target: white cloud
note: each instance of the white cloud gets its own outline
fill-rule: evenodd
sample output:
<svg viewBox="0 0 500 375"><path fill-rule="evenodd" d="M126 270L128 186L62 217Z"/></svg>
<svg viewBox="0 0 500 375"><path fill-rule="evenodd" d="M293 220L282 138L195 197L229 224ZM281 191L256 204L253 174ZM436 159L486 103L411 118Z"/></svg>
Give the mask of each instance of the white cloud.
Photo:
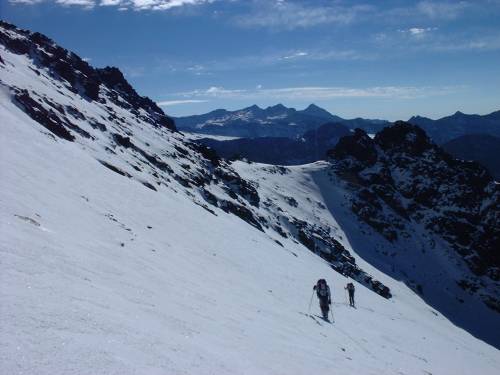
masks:
<svg viewBox="0 0 500 375"><path fill-rule="evenodd" d="M65 6L80 6L84 8L92 8L96 5L94 0L56 0L56 3Z"/></svg>
<svg viewBox="0 0 500 375"><path fill-rule="evenodd" d="M422 1L417 4L417 11L426 16L431 18L450 19L456 18L464 12L471 4L465 1L453 1L449 2L435 1Z"/></svg>
<svg viewBox="0 0 500 375"><path fill-rule="evenodd" d="M116 6L121 5L122 1L123 0L101 0L99 4L101 6Z"/></svg>
<svg viewBox="0 0 500 375"><path fill-rule="evenodd" d="M204 103L208 101L209 100L186 99L188 100L177 100L163 101L157 102L157 105L162 106L170 106L186 104L199 103Z"/></svg>
<svg viewBox="0 0 500 375"><path fill-rule="evenodd" d="M404 86L381 86L362 88L310 86L302 87L294 87L267 89L262 88L250 89L229 89L214 86L207 89L200 89L174 94L185 98L211 98L234 99L263 99L286 100L321 100L337 98L391 98L410 99L415 98L449 94L455 92L461 88L460 86L448 87L426 87Z"/></svg>
<svg viewBox="0 0 500 375"><path fill-rule="evenodd" d="M407 34L415 38L420 39L434 31L438 29L435 27L429 27L425 28L419 27L410 27L412 28L401 30L397 30L403 34Z"/></svg>
<svg viewBox="0 0 500 375"><path fill-rule="evenodd" d="M457 40L439 41L432 45L431 48L436 51L444 52L465 51L471 51L484 52L491 51L500 50L500 33L495 35L490 35L474 38L461 40Z"/></svg>
<svg viewBox="0 0 500 375"><path fill-rule="evenodd" d="M245 94L243 93L247 90L232 90L221 87L219 87L213 86L205 90L196 90L191 92L193 95L198 96L210 96L214 97L227 96L235 96Z"/></svg>
<svg viewBox="0 0 500 375"><path fill-rule="evenodd" d="M248 13L233 18L237 24L244 27L261 27L281 29L289 29L304 28L326 24L347 24L356 19L358 15L365 13L373 9L373 6L364 5L342 6L337 4L327 5L311 5L303 2L277 1L262 0L253 2L254 8Z"/></svg>
<svg viewBox="0 0 500 375"><path fill-rule="evenodd" d="M53 0L51 1L55 3L64 6L80 6L86 8L93 8L96 4L95 0ZM10 3L16 4L20 4L31 5L38 4L44 2L49 2L49 0L9 0Z"/></svg>
<svg viewBox="0 0 500 375"><path fill-rule="evenodd" d="M168 10L173 8L191 5L200 5L208 3L212 3L216 0L131 0L132 5L131 5L134 9L141 10Z"/></svg>
<svg viewBox="0 0 500 375"><path fill-rule="evenodd" d="M53 2L60 5L67 6L80 6L86 8L91 8L98 4L101 6L116 7L120 11L131 9L138 10L168 10L173 8L191 5L199 5L213 2L217 0L8 0L12 3L34 4L44 2Z"/></svg>
<svg viewBox="0 0 500 375"><path fill-rule="evenodd" d="M308 54L307 52L299 51L294 53L293 53L289 55L283 56L282 59L293 59L301 57L308 56Z"/></svg>
<svg viewBox="0 0 500 375"><path fill-rule="evenodd" d="M423 34L427 31L431 29L427 28L429 29L419 28L414 27L407 30L413 35L419 35Z"/></svg>
<svg viewBox="0 0 500 375"><path fill-rule="evenodd" d="M16 4L20 4L31 5L40 3L45 0L9 0L10 3Z"/></svg>

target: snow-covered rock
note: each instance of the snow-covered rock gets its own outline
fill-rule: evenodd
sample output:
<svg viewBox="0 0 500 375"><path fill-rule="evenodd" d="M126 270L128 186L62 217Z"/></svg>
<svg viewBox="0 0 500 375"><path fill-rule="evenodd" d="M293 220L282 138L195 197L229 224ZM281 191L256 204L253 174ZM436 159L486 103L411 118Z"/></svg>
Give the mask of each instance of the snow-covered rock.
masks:
<svg viewBox="0 0 500 375"><path fill-rule="evenodd" d="M500 187L480 164L454 159L431 141L422 129L405 122L398 122L380 132L372 140L363 130L358 130L354 135L343 138L331 152L332 171L344 182L347 188L353 192L349 205L358 217L390 241L405 240L418 236L422 242L421 253L429 252L460 259L457 263L458 268L466 268L454 276L455 282L468 293L476 295L490 308L500 313ZM417 285L423 274L420 269L405 269ZM422 294L428 288L434 288L427 280L427 287L418 286Z"/></svg>

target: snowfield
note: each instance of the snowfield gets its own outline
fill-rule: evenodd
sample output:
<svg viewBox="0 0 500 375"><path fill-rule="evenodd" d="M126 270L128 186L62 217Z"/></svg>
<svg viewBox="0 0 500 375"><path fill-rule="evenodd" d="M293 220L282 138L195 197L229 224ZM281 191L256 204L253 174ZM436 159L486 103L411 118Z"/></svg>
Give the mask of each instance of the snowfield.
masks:
<svg viewBox="0 0 500 375"><path fill-rule="evenodd" d="M0 372L4 374L288 374L335 373L346 374L497 374L500 369L499 351L458 328L428 306L406 286L372 269L372 273L389 285L394 296L389 301L356 284L357 310L346 306L343 287L347 281L311 252L290 240L282 240L285 247L280 247L268 236L236 217L218 210L216 217L191 201L186 195L165 189L154 192L136 181L125 178L103 167L83 149L65 141L56 142L39 130L40 126L11 104L3 91L0 111L1 133L1 240ZM332 288L334 325L318 319L319 309L315 298L308 317L308 307L314 282L321 277L326 278Z"/></svg>
<svg viewBox="0 0 500 375"><path fill-rule="evenodd" d="M460 327L474 325L476 336L498 341L499 316L475 297L459 289L454 280L465 272L460 260L444 251L423 255L414 250L422 245L416 232L404 243L390 244L366 225L361 225L344 204L347 191L330 178L326 162L288 168L238 162L228 166L188 144L188 138L168 127L168 119L146 99L138 96L115 68L96 70L39 34L31 34L2 23L0 27L0 55L0 374L73 375L267 374L280 375L333 374L500 374L500 351ZM355 281L357 309L348 307L344 287L349 280L294 238L293 219L329 230L367 275L389 287L393 298L386 299ZM312 287L319 278L327 279L333 294L333 324L323 321ZM436 292L418 296L400 275L415 272L416 264L428 286L436 286ZM399 246L400 254L385 259L375 252L395 252ZM456 302L459 292L466 303ZM57 52L57 62L49 60Z"/></svg>

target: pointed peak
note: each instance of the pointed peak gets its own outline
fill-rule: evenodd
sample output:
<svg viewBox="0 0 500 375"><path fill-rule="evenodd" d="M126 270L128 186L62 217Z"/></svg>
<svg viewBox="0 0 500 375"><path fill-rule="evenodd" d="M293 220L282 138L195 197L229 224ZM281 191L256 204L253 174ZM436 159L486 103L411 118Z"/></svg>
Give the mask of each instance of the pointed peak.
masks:
<svg viewBox="0 0 500 375"><path fill-rule="evenodd" d="M284 110L288 108L286 107L281 103L279 103L273 106L270 106L266 109L279 110Z"/></svg>
<svg viewBox="0 0 500 375"><path fill-rule="evenodd" d="M299 111L300 112L307 115L322 118L327 119L331 121L338 120L336 121L343 120L339 117L331 114L331 113L324 109L312 103L307 107L303 110Z"/></svg>
<svg viewBox="0 0 500 375"><path fill-rule="evenodd" d="M309 104L305 109L305 111L310 110L322 110L324 109L318 106L313 103Z"/></svg>
<svg viewBox="0 0 500 375"><path fill-rule="evenodd" d="M258 105L254 104L254 105L244 108L243 110L258 111L262 110Z"/></svg>

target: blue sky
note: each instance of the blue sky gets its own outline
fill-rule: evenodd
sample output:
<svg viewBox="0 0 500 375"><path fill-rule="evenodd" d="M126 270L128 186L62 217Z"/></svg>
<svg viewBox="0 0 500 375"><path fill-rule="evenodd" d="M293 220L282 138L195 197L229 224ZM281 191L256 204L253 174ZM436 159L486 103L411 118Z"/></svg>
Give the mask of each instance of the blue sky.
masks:
<svg viewBox="0 0 500 375"><path fill-rule="evenodd" d="M390 119L406 119L415 114L436 118L459 111L483 114L500 109L500 0L437 1L372 1L198 0L0 0L0 17L21 27L44 33L61 45L75 52L97 67L112 65L119 67L139 93L153 98L171 115L199 114L218 108L236 109L255 104L266 106L280 103L300 109L315 103L344 118L361 117Z"/></svg>

